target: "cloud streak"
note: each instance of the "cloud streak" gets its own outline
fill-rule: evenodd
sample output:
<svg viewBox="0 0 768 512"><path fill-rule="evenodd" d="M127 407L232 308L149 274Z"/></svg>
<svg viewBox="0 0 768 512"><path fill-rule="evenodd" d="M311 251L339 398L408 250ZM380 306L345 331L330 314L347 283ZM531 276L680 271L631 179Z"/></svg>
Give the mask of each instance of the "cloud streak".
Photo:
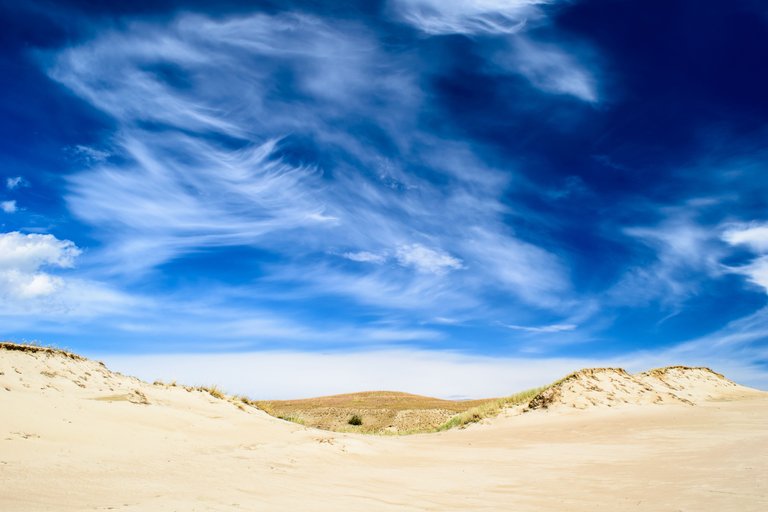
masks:
<svg viewBox="0 0 768 512"><path fill-rule="evenodd" d="M731 224L726 227L722 235L722 240L732 246L745 247L757 256L749 264L733 266L723 265L724 271L746 276L748 281L768 291L768 223L751 222Z"/></svg>
<svg viewBox="0 0 768 512"><path fill-rule="evenodd" d="M493 37L500 38L504 41L500 49L492 44L477 43L479 47L488 46L484 52L497 70L506 73L522 75L534 87L548 94L569 95L589 103L598 102L597 80L575 55L569 54L558 42L544 42L536 40L525 33L530 23L547 24L547 16L543 8L549 4L558 3L557 0L484 0L474 1L452 0L390 0L390 6L397 18L430 36L456 35Z"/></svg>
<svg viewBox="0 0 768 512"><path fill-rule="evenodd" d="M473 1L451 0L390 0L390 6L400 19L427 34L434 35L461 34L469 35L488 34L514 34L524 29L528 19L543 16L538 6L551 3L551 0L479 0Z"/></svg>
<svg viewBox="0 0 768 512"><path fill-rule="evenodd" d="M541 326L527 326L508 324L500 324L509 329L533 333L555 333L572 331L578 327L576 324L556 324Z"/></svg>

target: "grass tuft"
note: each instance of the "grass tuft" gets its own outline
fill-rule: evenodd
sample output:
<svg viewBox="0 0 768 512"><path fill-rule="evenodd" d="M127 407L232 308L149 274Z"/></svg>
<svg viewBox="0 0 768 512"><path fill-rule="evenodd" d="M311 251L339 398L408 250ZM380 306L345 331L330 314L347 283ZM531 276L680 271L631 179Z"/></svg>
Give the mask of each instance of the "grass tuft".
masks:
<svg viewBox="0 0 768 512"><path fill-rule="evenodd" d="M300 417L296 415L291 415L289 416L278 416L278 418L287 421L301 425L305 425L305 421Z"/></svg>
<svg viewBox="0 0 768 512"><path fill-rule="evenodd" d="M472 423L478 422L486 418L495 417L505 408L521 405L529 401L534 397L549 387L548 385L543 387L533 388L510 396L490 401L467 410L454 416L449 420L435 429L435 431L443 431L455 428L463 428Z"/></svg>
<svg viewBox="0 0 768 512"><path fill-rule="evenodd" d="M225 400L227 396L215 385L210 386L198 386L197 390L208 393L213 397L218 399Z"/></svg>

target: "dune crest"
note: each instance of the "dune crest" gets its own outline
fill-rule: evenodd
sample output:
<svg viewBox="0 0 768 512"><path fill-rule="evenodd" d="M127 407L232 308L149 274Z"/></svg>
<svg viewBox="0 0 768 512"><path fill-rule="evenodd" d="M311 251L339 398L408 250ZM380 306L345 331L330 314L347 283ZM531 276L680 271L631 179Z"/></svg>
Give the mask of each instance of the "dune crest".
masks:
<svg viewBox="0 0 768 512"><path fill-rule="evenodd" d="M692 405L710 400L725 400L731 397L751 394L757 391L739 385L708 368L703 367L671 366L651 370L633 375L620 368L594 368L579 370L558 381L534 397L527 406L527 410L567 408L584 409L592 407L611 407L625 405L669 404L681 404Z"/></svg>
<svg viewBox="0 0 768 512"><path fill-rule="evenodd" d="M248 406L249 402L225 396L215 388L187 386L161 383L150 384L137 378L109 370L104 364L60 349L0 341L0 392L27 392L45 397L54 394L70 398L85 399L101 402L124 402L140 405L160 404L170 406L177 404L179 398L183 398L182 402L197 401L204 405L211 402L223 402L232 404L241 410L257 410Z"/></svg>

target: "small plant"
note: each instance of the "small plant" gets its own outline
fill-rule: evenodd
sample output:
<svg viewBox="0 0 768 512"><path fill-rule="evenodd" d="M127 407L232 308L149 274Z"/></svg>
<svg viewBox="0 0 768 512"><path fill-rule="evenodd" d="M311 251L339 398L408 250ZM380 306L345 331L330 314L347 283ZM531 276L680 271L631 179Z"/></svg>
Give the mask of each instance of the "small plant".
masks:
<svg viewBox="0 0 768 512"><path fill-rule="evenodd" d="M524 391L508 397L490 401L486 403L470 409L456 415L443 424L437 427L435 431L442 431L454 428L464 428L472 423L476 423L486 418L497 416L504 408L525 404L550 386L545 386Z"/></svg>
<svg viewBox="0 0 768 512"><path fill-rule="evenodd" d="M349 419L348 424L355 426L359 426L363 424L362 418L358 415L354 415Z"/></svg>
<svg viewBox="0 0 768 512"><path fill-rule="evenodd" d="M202 392L205 392L209 394L213 397L219 399L226 399L226 395L215 385L209 387L203 386L199 386L197 389Z"/></svg>
<svg viewBox="0 0 768 512"><path fill-rule="evenodd" d="M291 422L301 425L305 425L305 421L300 417L296 415L286 415L284 416L276 416L280 419Z"/></svg>

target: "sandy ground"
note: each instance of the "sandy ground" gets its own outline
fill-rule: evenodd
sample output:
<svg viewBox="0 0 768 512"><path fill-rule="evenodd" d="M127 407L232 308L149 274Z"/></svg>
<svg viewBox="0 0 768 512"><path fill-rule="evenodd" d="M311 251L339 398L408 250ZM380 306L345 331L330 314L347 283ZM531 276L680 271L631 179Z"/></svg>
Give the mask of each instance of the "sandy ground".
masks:
<svg viewBox="0 0 768 512"><path fill-rule="evenodd" d="M115 510L135 511L326 510L342 511L417 510L541 510L752 511L768 511L768 394L737 387L693 406L685 404L626 405L583 410L562 408L507 415L463 430L403 437L376 437L318 431L278 420L250 407L245 410L201 392L156 386L111 373L95 362L69 359L59 355L0 351L0 510L5 512Z"/></svg>

